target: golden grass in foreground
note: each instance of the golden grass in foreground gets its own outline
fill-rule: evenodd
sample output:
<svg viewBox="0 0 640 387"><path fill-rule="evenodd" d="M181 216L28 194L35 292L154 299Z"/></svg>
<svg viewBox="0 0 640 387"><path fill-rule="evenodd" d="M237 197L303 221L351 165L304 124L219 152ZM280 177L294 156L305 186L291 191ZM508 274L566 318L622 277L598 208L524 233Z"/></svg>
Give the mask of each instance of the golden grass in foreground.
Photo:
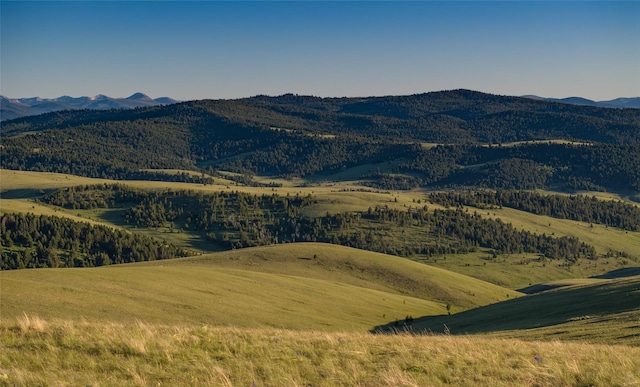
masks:
<svg viewBox="0 0 640 387"><path fill-rule="evenodd" d="M640 348L555 342L530 342L472 337L391 335L379 336L363 333L331 333L315 331L294 331L271 329L214 328L206 326L154 325L138 322L129 325L96 323L84 321L48 320L26 315L16 320L0 322L0 386L61 385L115 385L164 386L183 385L250 386L443 386L637 386L640 382Z"/></svg>

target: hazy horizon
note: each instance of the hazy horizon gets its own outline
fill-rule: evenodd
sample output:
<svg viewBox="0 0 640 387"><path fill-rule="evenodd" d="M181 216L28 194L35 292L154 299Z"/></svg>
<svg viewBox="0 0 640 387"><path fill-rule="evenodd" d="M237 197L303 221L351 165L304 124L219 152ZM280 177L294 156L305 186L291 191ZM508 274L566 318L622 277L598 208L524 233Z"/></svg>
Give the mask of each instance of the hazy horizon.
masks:
<svg viewBox="0 0 640 387"><path fill-rule="evenodd" d="M318 96L311 94L290 93L274 94L267 94L261 93L249 96L245 96L232 98L200 98L180 99L174 98L169 95L153 96L148 94L143 91L136 91L128 95L118 96L107 95L103 93L99 93L91 95L60 95L55 97L36 95L14 97L1 94L0 95L6 98L13 100L36 98L47 99L51 100L63 97L79 98L86 97L92 98L101 95L116 99L125 99L130 97L137 93L143 93L152 99L171 98L180 102L184 102L192 100L209 99L238 99L249 98L261 95L265 95L271 97L281 96L287 94L294 94L304 96L327 98L341 98L345 96ZM461 88L461 89L474 91L489 94L518 97L536 97L552 99L585 98L585 97L575 95L562 97L536 95L530 94L514 95L495 93L491 93L480 90L476 90ZM372 95L350 96L350 98L360 98L397 96L401 96L457 90L460 89L444 89L442 90L435 90L425 91L420 93L402 94ZM622 96L605 100L592 100L596 102L602 102L622 98L640 98L640 94L632 96Z"/></svg>
<svg viewBox="0 0 640 387"><path fill-rule="evenodd" d="M462 88L500 95L535 95L548 98L580 97L598 101L640 96L640 53L636 40L640 33L640 3L634 2L128 2L57 2L1 1L1 95L12 98L108 95L114 98L125 98L139 91L153 98L170 97L178 100L243 98L258 95L280 95L288 93L326 97L357 97L403 95Z"/></svg>

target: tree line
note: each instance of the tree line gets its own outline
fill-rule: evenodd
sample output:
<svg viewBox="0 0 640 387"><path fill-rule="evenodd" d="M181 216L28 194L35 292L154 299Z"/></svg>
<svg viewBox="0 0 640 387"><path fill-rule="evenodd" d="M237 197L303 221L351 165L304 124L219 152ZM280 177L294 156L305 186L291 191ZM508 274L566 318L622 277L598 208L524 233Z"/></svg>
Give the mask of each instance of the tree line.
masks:
<svg viewBox="0 0 640 387"><path fill-rule="evenodd" d="M52 216L16 213L4 213L0 219L0 225L2 249L1 270L32 268L89 267L164 259L187 256L188 252L164 241L160 241L138 234L58 217Z"/></svg>
<svg viewBox="0 0 640 387"><path fill-rule="evenodd" d="M492 191L482 190L462 192L458 191L440 192L431 192L427 198L432 202L448 207L470 206L482 209L501 207L508 207L532 213L538 215L544 215L562 219L567 219L605 225L631 231L640 231L640 208L619 200L599 200L595 196L577 195L543 195L539 193L527 191L503 190Z"/></svg>

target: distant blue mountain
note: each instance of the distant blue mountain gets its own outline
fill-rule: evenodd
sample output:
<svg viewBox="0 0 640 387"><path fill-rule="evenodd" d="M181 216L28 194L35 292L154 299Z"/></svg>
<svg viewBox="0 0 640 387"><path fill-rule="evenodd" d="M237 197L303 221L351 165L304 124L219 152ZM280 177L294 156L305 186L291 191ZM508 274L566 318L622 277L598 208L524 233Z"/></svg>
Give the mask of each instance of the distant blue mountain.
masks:
<svg viewBox="0 0 640 387"><path fill-rule="evenodd" d="M618 98L613 100L607 101L603 101L600 103L611 105L618 107L627 108L640 108L640 97L636 97L634 98Z"/></svg>
<svg viewBox="0 0 640 387"><path fill-rule="evenodd" d="M526 95L522 97L537 100L564 103L573 105L601 107L606 108L640 108L640 97L626 98L621 98L605 101L595 101L579 97L570 97L561 99L540 97L533 95Z"/></svg>
<svg viewBox="0 0 640 387"><path fill-rule="evenodd" d="M153 99L142 93L136 93L126 98L112 98L102 94L92 97L76 97L64 96L53 99L47 99L38 97L11 99L0 95L0 121L8 120L21 117L41 114L54 111L67 110L89 109L100 110L127 108L131 108L172 104L180 101L165 97Z"/></svg>

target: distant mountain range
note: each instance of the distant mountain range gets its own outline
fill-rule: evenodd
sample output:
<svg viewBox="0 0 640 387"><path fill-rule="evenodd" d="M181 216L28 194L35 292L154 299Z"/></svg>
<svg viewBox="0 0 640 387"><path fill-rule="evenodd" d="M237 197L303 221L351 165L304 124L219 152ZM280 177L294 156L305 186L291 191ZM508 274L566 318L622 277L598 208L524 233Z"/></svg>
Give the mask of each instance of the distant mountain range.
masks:
<svg viewBox="0 0 640 387"><path fill-rule="evenodd" d="M114 98L100 94L93 97L73 97L67 96L51 99L36 97L12 99L0 95L0 121L10 120L16 118L37 115L54 111L88 109L97 110L120 109L129 109L139 107L166 105L182 102L168 97L164 97L153 99L142 93L138 92L126 98ZM541 101L554 102L583 106L590 106L608 108L640 108L640 97L626 98L619 98L607 101L595 101L579 97L572 97L559 99L542 97L534 95L524 95L523 98Z"/></svg>
<svg viewBox="0 0 640 387"><path fill-rule="evenodd" d="M12 99L0 96L0 121L8 120L21 117L41 114L56 111L67 110L90 109L97 110L120 109L129 109L139 107L165 105L181 102L167 97L153 99L142 93L136 93L126 98L113 98L102 94L92 97L77 97L63 96L58 98L50 99L36 97Z"/></svg>
<svg viewBox="0 0 640 387"><path fill-rule="evenodd" d="M579 97L571 97L559 99L541 97L533 95L525 95L524 98L526 98L551 102L556 102L574 105L599 107L608 108L640 108L640 97L626 98L620 98L604 101L595 101Z"/></svg>

